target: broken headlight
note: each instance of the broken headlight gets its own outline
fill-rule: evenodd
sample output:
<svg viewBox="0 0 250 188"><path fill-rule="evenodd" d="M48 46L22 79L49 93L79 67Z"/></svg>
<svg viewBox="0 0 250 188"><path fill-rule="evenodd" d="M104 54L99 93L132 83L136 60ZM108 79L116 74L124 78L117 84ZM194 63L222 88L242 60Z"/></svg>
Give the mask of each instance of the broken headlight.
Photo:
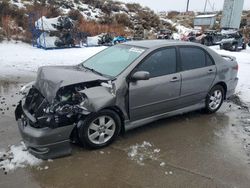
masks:
<svg viewBox="0 0 250 188"><path fill-rule="evenodd" d="M20 89L20 93L24 95L26 95L30 89L34 84L34 80L33 82L31 82L25 85Z"/></svg>

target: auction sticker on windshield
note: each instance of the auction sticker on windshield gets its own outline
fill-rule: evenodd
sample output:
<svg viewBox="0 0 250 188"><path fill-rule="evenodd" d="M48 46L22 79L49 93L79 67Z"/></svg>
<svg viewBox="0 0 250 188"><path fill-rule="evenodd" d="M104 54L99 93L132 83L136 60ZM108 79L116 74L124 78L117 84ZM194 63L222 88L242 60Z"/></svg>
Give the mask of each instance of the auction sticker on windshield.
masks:
<svg viewBox="0 0 250 188"><path fill-rule="evenodd" d="M129 49L129 52L133 52L141 54L142 53L145 51L144 49L132 47L133 48Z"/></svg>

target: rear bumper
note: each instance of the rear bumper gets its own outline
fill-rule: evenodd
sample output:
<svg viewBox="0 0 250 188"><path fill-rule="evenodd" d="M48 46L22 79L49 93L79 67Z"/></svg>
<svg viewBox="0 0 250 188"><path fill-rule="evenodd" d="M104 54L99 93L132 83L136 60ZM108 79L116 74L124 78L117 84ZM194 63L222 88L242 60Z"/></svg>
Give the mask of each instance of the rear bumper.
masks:
<svg viewBox="0 0 250 188"><path fill-rule="evenodd" d="M236 78L234 79L230 81L229 81L226 95L226 99L227 99L233 95L234 95L236 87L238 83L238 78Z"/></svg>
<svg viewBox="0 0 250 188"><path fill-rule="evenodd" d="M56 128L54 129L46 127L44 128L36 128L32 127L29 123L31 121L31 117L35 118L30 114L26 114L29 113L23 109L22 102L20 102L16 109L16 112L15 112L19 130L24 142L27 147L29 152L35 156L42 159L50 159L65 156L71 154L70 135L74 127L74 125L65 126Z"/></svg>

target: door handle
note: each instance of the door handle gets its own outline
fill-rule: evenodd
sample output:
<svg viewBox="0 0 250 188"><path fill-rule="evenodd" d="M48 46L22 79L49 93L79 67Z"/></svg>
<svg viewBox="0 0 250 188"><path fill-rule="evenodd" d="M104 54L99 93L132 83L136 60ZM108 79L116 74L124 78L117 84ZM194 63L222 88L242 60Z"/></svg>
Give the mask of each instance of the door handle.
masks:
<svg viewBox="0 0 250 188"><path fill-rule="evenodd" d="M169 81L171 82L175 82L179 81L179 78L178 77L174 77Z"/></svg>
<svg viewBox="0 0 250 188"><path fill-rule="evenodd" d="M210 69L206 72L209 74L214 73L214 70L212 69Z"/></svg>

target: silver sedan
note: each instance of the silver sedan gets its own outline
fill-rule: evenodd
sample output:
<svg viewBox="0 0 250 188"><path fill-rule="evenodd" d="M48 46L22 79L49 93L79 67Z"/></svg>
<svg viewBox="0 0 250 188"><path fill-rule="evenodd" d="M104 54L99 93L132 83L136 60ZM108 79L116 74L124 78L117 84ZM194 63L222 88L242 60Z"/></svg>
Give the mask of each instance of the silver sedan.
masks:
<svg viewBox="0 0 250 188"><path fill-rule="evenodd" d="M214 113L219 109L225 99L229 97L234 93L238 80L237 76L238 66L235 58L226 56L222 57L212 50L196 43L161 40L149 40L147 41L135 41L121 44L108 48L76 66L64 66L40 67L36 81L22 90L27 92L24 98L16 108L16 117L22 137L30 152L40 158L52 158L64 155L70 154L71 150L69 142L73 140L78 141L86 146L93 148L99 148L109 145L122 132L148 123L159 119L203 108L208 113Z"/></svg>

